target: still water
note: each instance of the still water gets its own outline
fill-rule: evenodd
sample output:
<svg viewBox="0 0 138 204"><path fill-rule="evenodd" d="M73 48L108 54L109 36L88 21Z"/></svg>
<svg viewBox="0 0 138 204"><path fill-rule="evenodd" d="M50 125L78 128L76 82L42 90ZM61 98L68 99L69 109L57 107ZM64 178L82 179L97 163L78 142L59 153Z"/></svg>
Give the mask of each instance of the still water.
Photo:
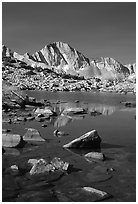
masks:
<svg viewBox="0 0 138 204"><path fill-rule="evenodd" d="M69 92L62 93L64 92L55 92L57 93L49 92L40 91L42 92L37 92L31 91L33 92L28 92L28 95L33 97L35 96L38 100L45 99L52 101L53 103L58 101L59 102L54 104L56 111L62 112L63 109L70 107L82 107L86 109L90 112L94 110L98 111L102 113L102 115L96 116L92 116L89 114L72 116L72 120L67 120L67 118L59 118L59 120L55 119L50 123L52 123L49 127L49 129L41 130L44 138L51 138L53 135L53 130L57 128L63 130L69 134L66 138L62 138L64 144L64 140L70 141L71 139L75 138L92 129L96 129L104 142L111 144L121 145L128 146L135 146L136 140L136 127L135 114L136 108L127 108L119 102L124 101L135 101L135 96L131 95L108 94L96 93L87 93L75 92L67 93ZM78 103L74 103L78 100Z"/></svg>
<svg viewBox="0 0 138 204"><path fill-rule="evenodd" d="M68 181L78 183L82 185L86 184L105 191L111 194L113 197L106 201L135 201L135 194L136 185L135 187L136 173L135 161L136 155L136 122L135 118L136 112L136 108L127 108L119 102L124 101L135 101L135 95L125 95L101 93L63 92L28 91L25 91L29 96L34 97L38 100L50 100L52 109L57 112L58 116L52 118L46 121L47 127L42 129L42 123L37 121L29 121L11 125L4 125L3 128L12 128L14 133L22 134L23 136L26 131L25 127L38 129L43 138L45 138L48 143L53 146L42 148L34 154L43 156L48 155L59 156L66 159L78 168L82 169L82 173L72 174L69 175L67 181L65 176L57 185L62 189L66 188L66 185L70 185ZM91 163L90 166L81 156L88 151L75 151L70 154L67 150L63 152L62 146L72 140L93 129L97 130L102 140L101 147L101 152L104 153L107 159L101 166L108 168L112 167L115 171L113 173L112 178L104 182L93 182L90 177L88 178L84 176L94 167ZM87 110L87 114L67 116L63 116L62 111L69 107L81 107ZM52 132L56 129L63 131L68 135L60 137L55 137ZM102 113L95 116L91 113L95 111ZM33 111L29 107L26 111Z"/></svg>

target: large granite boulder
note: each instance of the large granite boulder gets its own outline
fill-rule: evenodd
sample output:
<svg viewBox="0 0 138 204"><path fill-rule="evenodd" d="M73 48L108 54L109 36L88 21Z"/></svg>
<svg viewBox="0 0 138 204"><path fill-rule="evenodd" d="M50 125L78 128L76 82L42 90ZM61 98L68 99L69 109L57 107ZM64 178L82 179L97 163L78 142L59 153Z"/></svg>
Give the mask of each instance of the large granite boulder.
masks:
<svg viewBox="0 0 138 204"><path fill-rule="evenodd" d="M100 148L101 139L96 130L91 130L93 131L90 131L86 133L80 137L72 141L67 144L66 144L62 147L67 148L91 148L93 149Z"/></svg>

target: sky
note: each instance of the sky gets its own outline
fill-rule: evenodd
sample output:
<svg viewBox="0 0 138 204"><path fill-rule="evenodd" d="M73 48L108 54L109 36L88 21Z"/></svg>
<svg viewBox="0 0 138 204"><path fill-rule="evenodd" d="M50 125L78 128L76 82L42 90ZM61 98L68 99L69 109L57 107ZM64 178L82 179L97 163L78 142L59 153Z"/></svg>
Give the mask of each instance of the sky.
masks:
<svg viewBox="0 0 138 204"><path fill-rule="evenodd" d="M112 57L120 62L124 64L133 63L136 61L136 2L71 2L2 2L2 43L8 47L13 51L15 51L21 54L28 52L32 54L41 49L50 43L59 41L67 43L74 48L89 58L104 57Z"/></svg>

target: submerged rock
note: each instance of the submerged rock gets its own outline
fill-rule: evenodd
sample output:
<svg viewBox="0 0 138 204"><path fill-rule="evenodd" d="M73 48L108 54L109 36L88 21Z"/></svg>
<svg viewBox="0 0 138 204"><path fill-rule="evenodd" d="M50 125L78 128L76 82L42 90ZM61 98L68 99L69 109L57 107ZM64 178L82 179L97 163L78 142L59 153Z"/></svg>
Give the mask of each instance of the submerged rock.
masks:
<svg viewBox="0 0 138 204"><path fill-rule="evenodd" d="M89 192L93 194L93 193L96 194L97 194L97 196L101 197L103 199L107 198L108 196L109 198L109 194L103 191L90 187L83 187L82 189L87 192Z"/></svg>
<svg viewBox="0 0 138 204"><path fill-rule="evenodd" d="M17 165L12 165L11 167L7 169L7 173L9 173L14 176L17 176L19 173L19 169Z"/></svg>
<svg viewBox="0 0 138 204"><path fill-rule="evenodd" d="M64 109L63 114L82 114L86 113L85 109L84 109L80 107L71 107L73 108L68 108Z"/></svg>
<svg viewBox="0 0 138 204"><path fill-rule="evenodd" d="M24 141L46 141L40 136L40 132L39 134L38 130L31 128L26 128L28 129L24 136L23 137Z"/></svg>
<svg viewBox="0 0 138 204"><path fill-rule="evenodd" d="M88 158L96 160L102 160L102 162L105 158L105 155L103 153L97 152L90 152L84 155L87 159Z"/></svg>
<svg viewBox="0 0 138 204"><path fill-rule="evenodd" d="M107 193L103 191L90 187L76 187L72 188L69 188L60 190L56 190L56 192L55 192L59 201L62 202L94 202L102 200L111 197L109 196L112 196Z"/></svg>
<svg viewBox="0 0 138 204"><path fill-rule="evenodd" d="M80 137L72 141L67 144L66 144L62 147L67 148L92 148L97 149L95 148L100 148L101 139L96 130L91 130L93 131L90 131L86 133Z"/></svg>
<svg viewBox="0 0 138 204"><path fill-rule="evenodd" d="M22 136L21 136L17 134L2 134L2 146L5 147L22 147L27 143L23 140Z"/></svg>

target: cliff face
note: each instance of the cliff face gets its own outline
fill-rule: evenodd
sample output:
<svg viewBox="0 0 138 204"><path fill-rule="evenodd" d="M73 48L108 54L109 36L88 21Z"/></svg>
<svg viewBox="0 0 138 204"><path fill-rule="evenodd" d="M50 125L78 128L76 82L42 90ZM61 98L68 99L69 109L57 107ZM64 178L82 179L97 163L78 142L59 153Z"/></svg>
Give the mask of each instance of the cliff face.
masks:
<svg viewBox="0 0 138 204"><path fill-rule="evenodd" d="M106 79L107 78L116 78L125 76L129 75L129 72L128 68L123 65L119 62L112 58L106 57L105 58L101 57L101 58L94 60L91 61L91 63L95 68L96 70L97 68L97 75L101 75L102 77Z"/></svg>
<svg viewBox="0 0 138 204"><path fill-rule="evenodd" d="M63 73L80 76L84 76L86 78L90 78L94 76L97 76L101 78L106 79L121 78L130 74L135 73L135 70L136 64L130 65L123 65L119 62L113 59L108 57L104 58L102 57L97 59L93 59L91 60L86 57L68 44L60 42L56 42L48 45L44 47L44 48L32 55L28 54L30 53L25 53L24 55L20 55L16 52L12 52L10 49L5 46L2 47L2 56L11 57L13 57L21 61L25 62L33 67L41 67L44 69L48 67L51 68L56 71Z"/></svg>
<svg viewBox="0 0 138 204"><path fill-rule="evenodd" d="M136 63L132 63L134 64L129 64L125 65L129 70L130 74L136 74Z"/></svg>
<svg viewBox="0 0 138 204"><path fill-rule="evenodd" d="M13 52L7 47L4 45L2 45L2 57L12 57L13 56Z"/></svg>

